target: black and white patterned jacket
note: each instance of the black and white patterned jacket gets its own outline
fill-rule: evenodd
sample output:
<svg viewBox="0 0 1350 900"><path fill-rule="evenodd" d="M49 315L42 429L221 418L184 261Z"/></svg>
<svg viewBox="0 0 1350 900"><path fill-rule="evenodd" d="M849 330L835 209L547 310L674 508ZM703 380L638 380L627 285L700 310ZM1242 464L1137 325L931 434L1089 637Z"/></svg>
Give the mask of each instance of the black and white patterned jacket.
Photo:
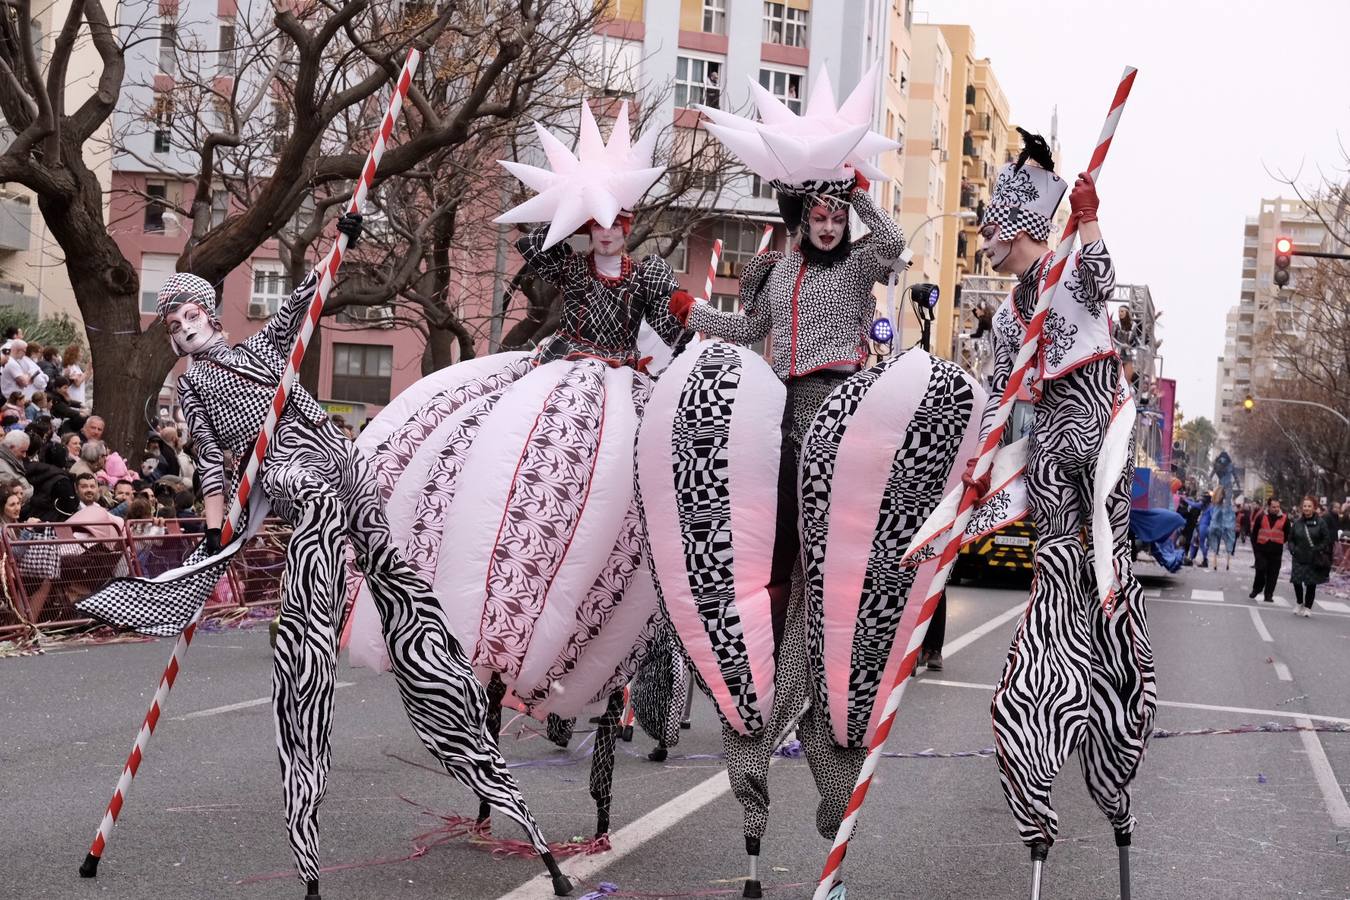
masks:
<svg viewBox="0 0 1350 900"><path fill-rule="evenodd" d="M1038 350L1037 373L1046 377L1060 377L1093 360L1116 354L1111 340L1107 302L1114 292L1115 276L1113 264L1103 239L1083 245L1075 254L1051 301ZM1011 375L1029 323L1034 312L1041 279L1052 258L1053 253L1046 253L1030 266L996 312L993 321L994 343L993 373L989 381L989 398L982 424L981 438L986 435L1003 391Z"/></svg>
<svg viewBox="0 0 1350 900"><path fill-rule="evenodd" d="M257 437L318 283L318 268L309 274L258 333L232 348L220 342L195 357L186 372L178 378L178 399L190 431L196 443L202 494L208 496L224 493L223 450L233 451L240 473ZM312 395L297 383L292 387L281 422L298 419L316 428L327 422L327 415ZM284 454L285 448L274 444L268 451L268 462Z"/></svg>
<svg viewBox="0 0 1350 900"><path fill-rule="evenodd" d="M765 252L746 265L741 277L741 313L722 312L703 302L694 304L687 323L691 329L749 346L772 332L773 369L784 380L828 368L862 366L867 356L866 338L875 314L874 284L885 280L906 242L899 226L877 208L867 191L853 190L851 204L871 233L853 242L846 258L832 266L809 265L797 248L785 253Z"/></svg>
<svg viewBox="0 0 1350 900"><path fill-rule="evenodd" d="M543 250L548 228L543 225L518 240L517 247L525 261L537 275L557 288L563 294L563 308L558 331L539 351L540 362L584 356L600 358L623 366L637 363L637 334L644 318L664 342L673 346L685 330L669 311L669 297L679 286L668 264L660 256L650 255L637 265L625 254L618 278L608 278L596 272L591 256L576 253L564 242Z"/></svg>

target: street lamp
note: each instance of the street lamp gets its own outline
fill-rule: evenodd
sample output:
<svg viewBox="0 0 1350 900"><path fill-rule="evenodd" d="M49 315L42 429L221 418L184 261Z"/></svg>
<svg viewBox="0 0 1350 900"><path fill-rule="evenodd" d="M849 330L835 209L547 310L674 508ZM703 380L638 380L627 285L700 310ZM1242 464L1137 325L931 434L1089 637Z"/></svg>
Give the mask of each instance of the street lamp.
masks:
<svg viewBox="0 0 1350 900"><path fill-rule="evenodd" d="M897 345L902 328L903 308L897 309L894 290L898 272L903 271L904 275L900 284L900 295L903 300L911 257L903 255L896 262L888 279L887 300L887 315L894 323ZM955 218L962 221L974 221L977 217L974 211L964 209L953 213L945 213L930 217L921 223L910 236L910 245L912 246L920 232L931 223L941 218ZM903 270L898 267L902 259L905 264Z"/></svg>
<svg viewBox="0 0 1350 900"><path fill-rule="evenodd" d="M1338 418L1345 426L1350 427L1350 418L1334 408L1314 401L1301 400L1284 398L1258 397L1248 394L1243 401L1243 408L1249 412L1253 411L1257 402L1309 406L1317 408L1330 413Z"/></svg>

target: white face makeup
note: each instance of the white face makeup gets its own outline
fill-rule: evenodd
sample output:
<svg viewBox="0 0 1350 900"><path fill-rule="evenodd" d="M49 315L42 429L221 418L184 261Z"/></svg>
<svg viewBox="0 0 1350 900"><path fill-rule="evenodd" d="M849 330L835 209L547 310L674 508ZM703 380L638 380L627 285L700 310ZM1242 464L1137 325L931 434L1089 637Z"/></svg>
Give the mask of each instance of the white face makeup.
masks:
<svg viewBox="0 0 1350 900"><path fill-rule="evenodd" d="M817 205L811 211L807 219L808 237L817 248L826 251L834 249L841 241L848 223L849 213L847 209L830 210L826 207Z"/></svg>
<svg viewBox="0 0 1350 900"><path fill-rule="evenodd" d="M1013 242L997 238L998 225L994 223L986 223L980 230L981 248L985 250L992 268L1000 274L1021 274L1019 273L1011 273L1002 268L1007 262L1012 250Z"/></svg>
<svg viewBox="0 0 1350 900"><path fill-rule="evenodd" d="M203 307L195 303L183 303L165 316L165 324L171 342L178 356L186 356L198 353L217 341L223 339L220 333L215 329L209 316Z"/></svg>
<svg viewBox="0 0 1350 900"><path fill-rule="evenodd" d="M616 219L615 223L610 227L606 228L597 224L591 224L590 229L591 245L595 253L605 256L614 256L619 255L624 251L625 241L624 230L620 221Z"/></svg>

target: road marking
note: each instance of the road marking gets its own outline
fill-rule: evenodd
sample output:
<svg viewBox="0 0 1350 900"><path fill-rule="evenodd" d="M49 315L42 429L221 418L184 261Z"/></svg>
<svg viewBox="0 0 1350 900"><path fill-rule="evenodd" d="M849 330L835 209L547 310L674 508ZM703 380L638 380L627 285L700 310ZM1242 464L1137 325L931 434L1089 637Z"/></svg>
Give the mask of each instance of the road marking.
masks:
<svg viewBox="0 0 1350 900"><path fill-rule="evenodd" d="M1145 588L1143 591L1145 598L1161 598L1163 592L1158 588Z"/></svg>
<svg viewBox="0 0 1350 900"><path fill-rule="evenodd" d="M590 856L573 857L562 867L564 872L575 881L586 881L596 873L616 862L710 803L731 791L729 779L724 767L714 775L612 834L610 840L612 850L606 853ZM1027 603L1023 602L943 645L943 658L951 656L1018 615L1025 609ZM536 876L496 900L541 900L554 896L550 879L546 874ZM920 683L925 679L914 679Z"/></svg>
<svg viewBox="0 0 1350 900"><path fill-rule="evenodd" d="M944 644L942 651L944 659L949 656L958 652L985 635L997 629L1024 612L1027 606L1027 602L1023 601L990 620L970 631Z"/></svg>
<svg viewBox="0 0 1350 900"><path fill-rule="evenodd" d="M1258 609L1249 607L1249 612L1253 623L1259 635L1264 642L1273 643L1273 638L1264 624Z"/></svg>
<svg viewBox="0 0 1350 900"><path fill-rule="evenodd" d="M215 707L186 714L182 716L174 717L171 721L183 721L214 716L271 703L272 697L266 697ZM337 682L334 688L342 688L354 685L356 683L344 682Z"/></svg>
<svg viewBox="0 0 1350 900"><path fill-rule="evenodd" d="M1321 600L1323 601L1318 601L1323 609L1334 612L1350 614L1350 604L1338 601Z"/></svg>
<svg viewBox="0 0 1350 900"><path fill-rule="evenodd" d="M1268 609L1279 608L1290 608L1288 602L1283 602L1277 597L1274 603L1267 605L1263 604L1259 607L1242 604L1230 604L1207 601L1171 598L1160 598L1150 601L1151 603L1193 605L1207 606L1213 608L1242 609L1264 608ZM1345 617L1350 614L1328 611L1324 615L1338 617Z"/></svg>
<svg viewBox="0 0 1350 900"><path fill-rule="evenodd" d="M1279 718L1296 719L1306 718L1335 724L1350 725L1350 718L1274 710L1159 700L1157 705L1166 707L1241 714L1267 716ZM992 691L996 688L994 684L973 683L927 678L917 680L917 684L925 684Z"/></svg>
<svg viewBox="0 0 1350 900"><path fill-rule="evenodd" d="M1223 590L1203 589L1196 588L1191 590L1191 599L1209 601L1224 602L1225 599Z"/></svg>
<svg viewBox="0 0 1350 900"><path fill-rule="evenodd" d="M1278 679L1282 681L1288 682L1292 681L1292 675L1288 667L1282 662L1278 660L1273 660L1272 664Z"/></svg>
<svg viewBox="0 0 1350 900"><path fill-rule="evenodd" d="M1273 605L1282 608L1290 608L1290 604L1287 598L1278 595L1273 598ZM1350 613L1350 607L1345 611Z"/></svg>
<svg viewBox="0 0 1350 900"><path fill-rule="evenodd" d="M1310 765L1323 795L1325 806L1334 826L1338 828L1350 828L1350 806L1321 744L1317 734L1310 731L1300 731L1299 736L1307 753ZM1302 716L1296 718L1296 723L1305 728L1311 727L1310 717Z"/></svg>

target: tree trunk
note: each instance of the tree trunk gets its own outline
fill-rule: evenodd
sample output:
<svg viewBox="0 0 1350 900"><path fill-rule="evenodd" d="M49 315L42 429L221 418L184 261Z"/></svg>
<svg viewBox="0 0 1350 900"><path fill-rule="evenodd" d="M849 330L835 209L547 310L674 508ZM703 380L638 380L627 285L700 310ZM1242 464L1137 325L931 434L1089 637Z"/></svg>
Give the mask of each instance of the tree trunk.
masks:
<svg viewBox="0 0 1350 900"><path fill-rule="evenodd" d="M132 461L145 449L147 428L146 409L147 399L156 397L176 358L160 325L142 331L139 303L139 276L110 235L102 217L102 192L95 176L81 165L65 169L77 182L67 199L39 195L39 207L49 228L66 255L66 266L85 326L91 349L97 414L106 419L105 439L112 449Z"/></svg>
<svg viewBox="0 0 1350 900"><path fill-rule="evenodd" d="M320 367L322 352L322 319L316 323L312 337L307 346L298 375L299 383L317 399L320 398L319 383Z"/></svg>

